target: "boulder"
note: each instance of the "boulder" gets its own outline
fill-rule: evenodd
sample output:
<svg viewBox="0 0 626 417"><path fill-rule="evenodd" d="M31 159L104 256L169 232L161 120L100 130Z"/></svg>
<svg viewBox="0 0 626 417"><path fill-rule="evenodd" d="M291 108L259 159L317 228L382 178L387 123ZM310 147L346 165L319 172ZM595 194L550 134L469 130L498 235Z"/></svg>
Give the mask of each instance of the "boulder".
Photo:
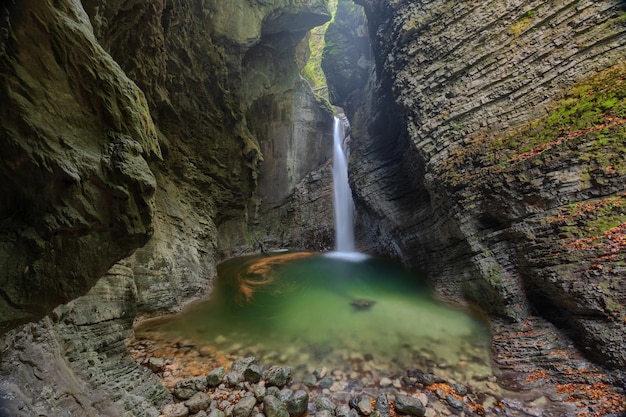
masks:
<svg viewBox="0 0 626 417"><path fill-rule="evenodd" d="M253 409L256 404L256 398L253 396L245 396L239 400L232 410L232 417L249 417L251 414Z"/></svg>
<svg viewBox="0 0 626 417"><path fill-rule="evenodd" d="M206 410L210 405L212 400L208 395L203 392L197 392L192 395L189 399L184 402L185 406L188 408L190 413L193 414L197 413L202 410Z"/></svg>
<svg viewBox="0 0 626 417"><path fill-rule="evenodd" d="M263 400L263 410L266 417L289 417L289 413L284 403L274 396L272 395L266 395Z"/></svg>
<svg viewBox="0 0 626 417"><path fill-rule="evenodd" d="M275 386L281 388L289 382L291 378L291 367L286 367L278 366L274 365L269 368L265 373L264 377L266 381L269 386Z"/></svg>
<svg viewBox="0 0 626 417"><path fill-rule="evenodd" d="M426 412L426 408L419 399L410 396L397 394L395 397L395 411L400 414L409 415L413 416L420 417L424 416Z"/></svg>

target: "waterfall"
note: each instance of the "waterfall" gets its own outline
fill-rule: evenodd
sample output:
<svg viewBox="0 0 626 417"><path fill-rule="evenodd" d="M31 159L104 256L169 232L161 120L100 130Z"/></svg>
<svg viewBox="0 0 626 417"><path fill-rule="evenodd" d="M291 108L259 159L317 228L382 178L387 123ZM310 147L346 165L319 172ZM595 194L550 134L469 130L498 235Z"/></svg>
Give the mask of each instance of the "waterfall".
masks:
<svg viewBox="0 0 626 417"><path fill-rule="evenodd" d="M335 116L334 121L333 181L334 195L335 226L336 240L336 251L340 253L350 253L355 251L353 221L354 204L351 191L348 180L348 169L346 153L343 146L345 137L344 124L343 120L339 117Z"/></svg>

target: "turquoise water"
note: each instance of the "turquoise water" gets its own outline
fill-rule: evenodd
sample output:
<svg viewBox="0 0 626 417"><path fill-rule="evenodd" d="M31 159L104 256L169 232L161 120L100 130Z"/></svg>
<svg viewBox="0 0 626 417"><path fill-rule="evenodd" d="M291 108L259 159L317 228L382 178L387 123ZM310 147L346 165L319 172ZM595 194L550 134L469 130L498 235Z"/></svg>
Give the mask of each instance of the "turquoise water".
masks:
<svg viewBox="0 0 626 417"><path fill-rule="evenodd" d="M210 298L175 316L138 328L136 333L155 332L172 337L179 337L216 347L226 354L237 356L255 355L272 363L281 362L310 369L320 366L367 369L404 369L436 364L455 365L460 363L474 374L481 373L489 374L489 335L484 325L470 315L437 301L428 287L415 273L381 260L370 258L359 261L353 261L304 252L285 252L265 255L254 255L227 260L218 266L218 277ZM359 300L370 306L358 308Z"/></svg>

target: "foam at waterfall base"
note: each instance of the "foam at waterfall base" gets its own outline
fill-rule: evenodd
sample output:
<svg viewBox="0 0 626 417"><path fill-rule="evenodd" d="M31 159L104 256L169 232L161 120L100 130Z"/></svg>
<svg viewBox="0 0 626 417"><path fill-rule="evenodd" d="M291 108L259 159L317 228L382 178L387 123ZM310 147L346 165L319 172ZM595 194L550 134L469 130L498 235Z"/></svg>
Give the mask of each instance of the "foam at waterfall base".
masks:
<svg viewBox="0 0 626 417"><path fill-rule="evenodd" d="M361 262L371 257L365 253L355 252L347 252L333 251L324 254L325 257L355 262Z"/></svg>

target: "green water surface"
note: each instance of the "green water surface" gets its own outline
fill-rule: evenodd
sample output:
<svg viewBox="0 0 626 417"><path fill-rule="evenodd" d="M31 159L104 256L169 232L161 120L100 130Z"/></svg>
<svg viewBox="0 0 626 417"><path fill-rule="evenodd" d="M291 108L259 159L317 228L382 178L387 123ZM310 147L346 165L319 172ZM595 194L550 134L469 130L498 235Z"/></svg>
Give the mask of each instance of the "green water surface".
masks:
<svg viewBox="0 0 626 417"><path fill-rule="evenodd" d="M360 361L382 368L410 368L430 364L472 364L486 368L479 372L489 373L489 336L485 326L470 315L437 301L424 281L413 272L375 258L353 261L316 254L289 252L233 258L218 265L218 277L210 298L177 315L146 327L144 331L157 331L170 337L180 337L216 347L225 353L240 356L254 355L275 362L279 360L294 366L302 365L309 369L320 366L349 367ZM371 303L369 308L357 308L358 300L366 300ZM141 335L141 325L136 331Z"/></svg>

